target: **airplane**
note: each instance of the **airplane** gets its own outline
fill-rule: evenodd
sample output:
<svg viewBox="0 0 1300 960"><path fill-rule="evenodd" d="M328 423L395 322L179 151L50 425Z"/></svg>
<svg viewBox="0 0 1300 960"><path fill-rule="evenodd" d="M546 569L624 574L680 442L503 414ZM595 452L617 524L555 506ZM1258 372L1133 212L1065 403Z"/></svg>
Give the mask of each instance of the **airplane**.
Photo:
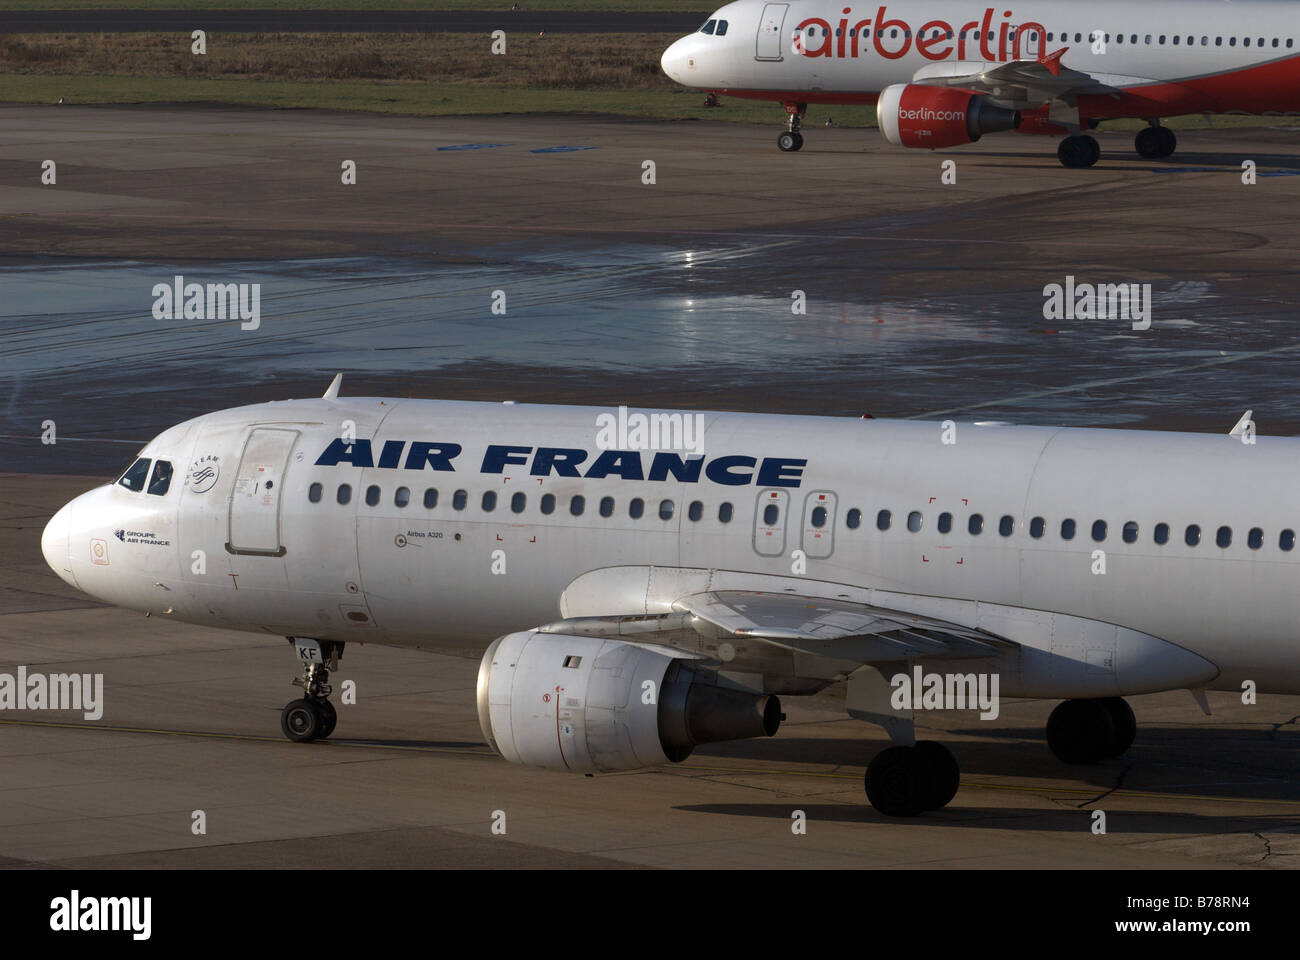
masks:
<svg viewBox="0 0 1300 960"><path fill-rule="evenodd" d="M1300 694L1299 489L1294 481L1300 438L1257 437L1249 411L1228 435L900 420L357 397L340 397L340 374L321 398L244 405L187 420L152 439L116 480L74 498L50 519L40 542L47 564L69 585L105 602L160 618L287 637L302 664L301 695L282 710L282 733L300 743L330 736L337 722L329 678L350 642L425 649L483 647L475 698L484 738L502 758L521 765L577 772L631 770L684 760L697 745L775 735L784 716L779 697L806 696L843 682L847 714L883 727L892 743L870 761L863 779L869 802L886 816L912 816L947 805L959 789L958 761L941 743L916 739L916 715L934 707L962 709L959 685L996 677L1000 696L1061 700L1046 723L1047 746L1065 763L1092 763L1125 753L1138 731L1126 696L1188 688L1208 713L1205 690ZM900 677L935 675L957 701L902 698Z"/></svg>
<svg viewBox="0 0 1300 960"><path fill-rule="evenodd" d="M1300 111L1300 10L1295 0L1150 0L1146 2L1043 0L994 6L949 0L896 0L857 7L843 0L738 0L717 9L697 32L675 41L661 56L662 71L684 86L730 96L783 103L788 125L777 141L782 152L802 148L801 122L808 104L875 104L878 127L889 144L911 148L939 149L978 141L984 134L1000 132L1062 136L1057 157L1066 168L1090 167L1100 159L1100 144L1088 132L1105 121L1132 117L1149 122L1135 137L1135 150L1144 159L1168 158L1176 151L1176 136L1160 119L1191 113L1283 114Z"/></svg>

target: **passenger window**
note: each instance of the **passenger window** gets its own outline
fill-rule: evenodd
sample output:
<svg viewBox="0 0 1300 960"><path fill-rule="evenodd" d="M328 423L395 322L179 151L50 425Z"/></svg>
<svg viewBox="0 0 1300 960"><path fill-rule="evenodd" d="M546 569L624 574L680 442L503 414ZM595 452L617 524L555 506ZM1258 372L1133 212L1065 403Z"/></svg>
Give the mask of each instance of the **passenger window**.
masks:
<svg viewBox="0 0 1300 960"><path fill-rule="evenodd" d="M908 514L907 523L907 527L910 532L918 532L922 529L923 523L923 517L920 511L913 511Z"/></svg>
<svg viewBox="0 0 1300 960"><path fill-rule="evenodd" d="M400 487L395 490L394 499L394 505L400 508L404 508L409 504L410 498L410 490L406 487Z"/></svg>
<svg viewBox="0 0 1300 960"><path fill-rule="evenodd" d="M733 515L733 505L729 502L725 502L719 505L718 518L720 523L727 523L731 522Z"/></svg>
<svg viewBox="0 0 1300 960"><path fill-rule="evenodd" d="M581 516L585 509L585 498L581 495L575 495L571 498L569 510L572 516Z"/></svg>
<svg viewBox="0 0 1300 960"><path fill-rule="evenodd" d="M1106 539L1107 531L1107 523L1103 520L1096 520L1093 524L1091 530L1092 539L1096 542L1101 542Z"/></svg>
<svg viewBox="0 0 1300 960"><path fill-rule="evenodd" d="M1045 530L1045 520L1041 517L1035 517L1031 519L1030 528L1030 533L1031 537L1037 539L1043 537Z"/></svg>
<svg viewBox="0 0 1300 960"><path fill-rule="evenodd" d="M1168 542L1170 529L1168 523L1157 523L1154 528L1153 533L1153 539L1156 544L1163 545Z"/></svg>
<svg viewBox="0 0 1300 960"><path fill-rule="evenodd" d="M1127 521L1122 528L1122 538L1125 543L1131 544L1137 541L1139 533L1139 527L1137 523L1133 521Z"/></svg>
<svg viewBox="0 0 1300 960"><path fill-rule="evenodd" d="M633 519L640 519L644 513L644 501L640 498L633 498L629 503L629 516Z"/></svg>
<svg viewBox="0 0 1300 960"><path fill-rule="evenodd" d="M1075 536L1076 530L1076 522L1072 519L1066 519L1062 521L1060 533L1062 539L1067 540L1071 540Z"/></svg>
<svg viewBox="0 0 1300 960"><path fill-rule="evenodd" d="M322 498L323 492L323 488L322 484L318 482L314 482L309 487L308 495L310 503L318 503Z"/></svg>
<svg viewBox="0 0 1300 960"><path fill-rule="evenodd" d="M172 463L161 459L156 462L146 493L159 496L165 495L169 488L173 472Z"/></svg>
<svg viewBox="0 0 1300 960"><path fill-rule="evenodd" d="M952 526L952 514L948 512L943 512L938 516L937 523L937 529L939 533L944 534L950 533Z"/></svg>
<svg viewBox="0 0 1300 960"><path fill-rule="evenodd" d="M1283 551L1291 551L1295 544L1295 532L1289 529L1284 529L1279 536L1279 548Z"/></svg>
<svg viewBox="0 0 1300 960"><path fill-rule="evenodd" d="M349 503L351 498L351 486L345 483L338 486L336 494L336 500L338 504L345 505Z"/></svg>
<svg viewBox="0 0 1300 960"><path fill-rule="evenodd" d="M549 515L554 512L556 502L556 498L554 494L547 493L542 496L540 504L540 510L542 514Z"/></svg>
<svg viewBox="0 0 1300 960"><path fill-rule="evenodd" d="M1216 544L1221 548L1227 548L1231 545L1232 535L1231 528L1227 526L1220 526L1216 533Z"/></svg>
<svg viewBox="0 0 1300 960"><path fill-rule="evenodd" d="M436 488L427 488L423 495L423 506L427 509L434 509L438 501L438 492Z"/></svg>
<svg viewBox="0 0 1300 960"><path fill-rule="evenodd" d="M977 535L983 532L983 519L982 514L975 513L971 515L968 521L968 532L972 535Z"/></svg>
<svg viewBox="0 0 1300 960"><path fill-rule="evenodd" d="M877 517L877 528L882 531L889 530L891 523L891 512L888 510L879 510Z"/></svg>
<svg viewBox="0 0 1300 960"><path fill-rule="evenodd" d="M379 486L375 485L371 485L366 488L365 501L368 506L375 506L379 503L381 492Z"/></svg>
<svg viewBox="0 0 1300 960"><path fill-rule="evenodd" d="M526 495L522 492L517 492L512 495L511 502L511 509L513 513L518 514L523 512L526 506Z"/></svg>
<svg viewBox="0 0 1300 960"><path fill-rule="evenodd" d="M607 518L613 515L615 503L612 497L606 496L601 498L599 505L599 512L600 516Z"/></svg>
<svg viewBox="0 0 1300 960"><path fill-rule="evenodd" d="M811 523L814 528L821 528L825 526L827 519L827 511L825 507L821 506L816 506L811 513Z"/></svg>
<svg viewBox="0 0 1300 960"><path fill-rule="evenodd" d="M482 496L481 501L481 509L485 512L489 512L494 511L497 504L497 494L493 491L485 491Z"/></svg>
<svg viewBox="0 0 1300 960"><path fill-rule="evenodd" d="M665 499L660 502L659 509L659 516L661 520L671 520L674 514L675 505L674 501Z"/></svg>
<svg viewBox="0 0 1300 960"><path fill-rule="evenodd" d="M1263 532L1261 528L1256 527L1250 529L1248 533L1248 538L1247 542L1250 549L1256 550L1261 548L1263 541Z"/></svg>
<svg viewBox="0 0 1300 960"><path fill-rule="evenodd" d="M848 529L857 529L860 525L862 517L861 510L856 508L848 510L846 517L846 525Z"/></svg>
<svg viewBox="0 0 1300 960"><path fill-rule="evenodd" d="M999 522L999 532L1001 536L1006 537L1011 536L1014 530L1014 518L1009 515L1003 515Z"/></svg>
<svg viewBox="0 0 1300 960"><path fill-rule="evenodd" d="M1190 548L1199 545L1201 533L1199 525L1193 524L1187 526L1185 532L1185 542Z"/></svg>
<svg viewBox="0 0 1300 960"><path fill-rule="evenodd" d="M772 526L776 524L779 518L779 508L774 504L769 504L765 506L763 514L763 524L766 526Z"/></svg>
<svg viewBox="0 0 1300 960"><path fill-rule="evenodd" d="M452 505L454 510L459 511L464 510L467 505L468 498L467 491L462 489L456 491L453 495L453 500Z"/></svg>
<svg viewBox="0 0 1300 960"><path fill-rule="evenodd" d="M129 490L136 492L143 490L152 462L151 458L140 458L128 467L119 479L118 483Z"/></svg>
<svg viewBox="0 0 1300 960"><path fill-rule="evenodd" d="M688 508L688 518L693 522L697 522L702 519L703 511L703 504L699 501L692 501Z"/></svg>

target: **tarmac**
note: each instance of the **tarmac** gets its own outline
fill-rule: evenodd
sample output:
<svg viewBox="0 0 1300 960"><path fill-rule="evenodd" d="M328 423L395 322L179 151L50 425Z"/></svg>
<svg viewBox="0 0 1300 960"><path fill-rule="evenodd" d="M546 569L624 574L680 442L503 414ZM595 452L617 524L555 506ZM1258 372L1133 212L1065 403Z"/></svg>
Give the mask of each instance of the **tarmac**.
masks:
<svg viewBox="0 0 1300 960"><path fill-rule="evenodd" d="M344 392L650 403L813 412L925 413L963 407L1041 422L1121 422L1224 431L1253 403L1262 434L1300 430L1291 388L1300 131L1283 127L1186 132L1174 161L1139 161L1126 134L1103 135L1104 161L1088 172L1060 168L1049 140L1008 135L938 156L889 149L874 131L809 126L801 154L779 154L773 130L726 124L629 122L600 117L425 119L222 107L0 107L0 284L16 294L0 314L0 332L14 352L0 358L4 464L0 482L0 670L103 673L104 716L0 710L0 865L11 867L534 867L1293 868L1300 864L1300 697L1263 697L1257 706L1214 693L1208 718L1185 691L1133 698L1139 738L1124 758L1092 767L1062 766L1042 742L1050 702L1006 701L996 722L953 713L922 719L924 736L947 743L963 769L962 789L947 809L909 821L889 820L866 805L861 776L885 735L844 715L839 691L783 700L788 719L776 738L703 747L681 765L587 778L515 768L491 754L479 732L473 697L478 657L349 646L336 679L357 684L331 741L297 746L278 732L297 666L284 640L152 620L80 596L44 566L40 530L60 504L114 474L133 443L198 410L322 391L339 357L317 357L309 324L285 333L287 347L238 353L185 328L180 350L148 324L147 284L133 312L90 296L123 277L238 263L302 281L304 261L369 271L380 261L445 280L461 272L527 269L530 284L549 272L557 315L569 280L596 309L545 348L475 350L468 316L432 303L424 342L391 341L387 326L356 333L359 372ZM1153 283L1158 295L1151 340L1119 324L1043 323L1041 288L1066 276ZM657 317L699 301L693 351L675 366L652 358L619 317L649 295L667 298ZM42 447L37 426L56 410L61 442ZM788 312L792 288L834 310ZM1242 158L1278 175L1241 184ZM40 161L58 157L58 185L40 185ZM590 354L628 336L624 361ZM357 160L357 186L339 184L341 160ZM957 184L941 184L941 160L957 160ZM644 160L657 159L655 184L642 183ZM781 349L748 351L752 341L779 340ZM806 814L807 833L792 832L794 810Z"/></svg>

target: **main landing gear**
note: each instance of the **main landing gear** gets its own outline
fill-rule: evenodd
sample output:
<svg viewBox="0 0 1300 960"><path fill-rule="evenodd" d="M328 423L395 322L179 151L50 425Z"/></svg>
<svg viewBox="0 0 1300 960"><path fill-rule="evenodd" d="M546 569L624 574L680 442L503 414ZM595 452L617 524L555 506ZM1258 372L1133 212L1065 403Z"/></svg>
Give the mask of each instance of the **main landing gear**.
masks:
<svg viewBox="0 0 1300 960"><path fill-rule="evenodd" d="M787 114L787 131L778 136L778 146L781 151L786 152L798 151L803 145L803 137L799 131L802 119L806 112L807 103L785 102L784 106Z"/></svg>
<svg viewBox="0 0 1300 960"><path fill-rule="evenodd" d="M303 663L303 677L294 678L293 684L304 688L305 696L286 705L282 712L281 725L284 735L294 742L308 742L329 737L337 723L337 709L327 700L333 689L327 682L331 671L336 671L344 646L342 642L289 637Z"/></svg>
<svg viewBox="0 0 1300 960"><path fill-rule="evenodd" d="M1062 165L1068 168L1084 168L1093 166L1099 160L1101 152L1099 144L1095 138L1087 134L1069 136L1062 140L1058 147L1058 158Z"/></svg>
<svg viewBox="0 0 1300 960"><path fill-rule="evenodd" d="M909 817L946 806L957 793L960 777L958 765L954 756L947 748L935 741L919 741L913 746L891 746L876 756L868 766L865 777L865 787L869 802L878 811L888 816Z"/></svg>
<svg viewBox="0 0 1300 960"><path fill-rule="evenodd" d="M1086 764L1117 757L1127 751L1135 739L1137 727L1133 711L1122 697L1090 700L1068 700L1058 705L1050 715L1046 730L1048 746L1059 759L1068 764Z"/></svg>
<svg viewBox="0 0 1300 960"><path fill-rule="evenodd" d="M1135 148L1140 157L1147 159L1162 159L1171 156L1176 150L1177 140L1173 131L1159 125L1158 121L1152 121L1151 125L1138 132L1135 137Z"/></svg>

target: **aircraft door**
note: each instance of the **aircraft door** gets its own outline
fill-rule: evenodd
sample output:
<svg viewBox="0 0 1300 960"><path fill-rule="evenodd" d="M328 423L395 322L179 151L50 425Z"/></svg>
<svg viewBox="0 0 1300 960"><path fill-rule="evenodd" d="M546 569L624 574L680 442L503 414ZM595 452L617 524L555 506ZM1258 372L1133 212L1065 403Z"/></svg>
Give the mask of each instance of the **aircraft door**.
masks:
<svg viewBox="0 0 1300 960"><path fill-rule="evenodd" d="M808 558L825 558L830 556L833 551L833 535L836 516L837 498L834 493L827 491L812 491L805 499L802 522L802 548Z"/></svg>
<svg viewBox="0 0 1300 960"><path fill-rule="evenodd" d="M227 550L232 553L277 556L284 556L285 548L281 541L280 502L290 453L299 435L298 431L280 428L254 428L246 440L230 497Z"/></svg>
<svg viewBox="0 0 1300 960"><path fill-rule="evenodd" d="M756 45L756 60L783 60L783 25L789 5L785 3L769 3L764 6L758 26Z"/></svg>
<svg viewBox="0 0 1300 960"><path fill-rule="evenodd" d="M786 516L789 508L789 494L786 490L766 489L759 492L756 506L754 536L754 548L761 556L778 556L784 553Z"/></svg>

